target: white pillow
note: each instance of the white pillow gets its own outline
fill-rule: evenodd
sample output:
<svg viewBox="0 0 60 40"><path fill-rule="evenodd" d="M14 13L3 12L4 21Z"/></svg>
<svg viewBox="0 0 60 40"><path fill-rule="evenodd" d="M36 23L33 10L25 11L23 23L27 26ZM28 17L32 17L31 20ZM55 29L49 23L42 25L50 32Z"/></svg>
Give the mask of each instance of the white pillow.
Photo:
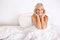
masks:
<svg viewBox="0 0 60 40"><path fill-rule="evenodd" d="M20 14L19 19L18 19L20 27L21 27L25 28L33 25L32 22L31 18L32 14L27 13L29 14L24 13L26 14Z"/></svg>

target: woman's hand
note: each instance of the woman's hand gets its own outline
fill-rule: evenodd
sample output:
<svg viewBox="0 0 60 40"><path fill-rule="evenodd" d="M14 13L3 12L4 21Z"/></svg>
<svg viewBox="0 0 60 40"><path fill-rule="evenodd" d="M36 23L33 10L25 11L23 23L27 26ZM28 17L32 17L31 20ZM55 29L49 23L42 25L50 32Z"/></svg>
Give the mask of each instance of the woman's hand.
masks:
<svg viewBox="0 0 60 40"><path fill-rule="evenodd" d="M38 14L34 13L34 14L36 18L36 22L38 30L40 28L41 30L41 23L40 18Z"/></svg>
<svg viewBox="0 0 60 40"><path fill-rule="evenodd" d="M42 29L46 27L47 25L48 16L44 15L41 15L39 16L41 21L41 25Z"/></svg>
<svg viewBox="0 0 60 40"><path fill-rule="evenodd" d="M35 13L32 15L36 15L34 16L39 17L39 15Z"/></svg>

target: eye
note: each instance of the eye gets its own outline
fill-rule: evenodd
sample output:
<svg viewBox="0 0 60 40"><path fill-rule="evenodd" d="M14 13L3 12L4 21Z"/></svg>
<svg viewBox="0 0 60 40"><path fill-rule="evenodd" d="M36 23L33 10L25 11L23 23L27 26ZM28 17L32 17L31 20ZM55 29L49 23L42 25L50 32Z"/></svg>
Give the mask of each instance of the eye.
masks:
<svg viewBox="0 0 60 40"><path fill-rule="evenodd" d="M36 9L39 11L40 11L40 9Z"/></svg>
<svg viewBox="0 0 60 40"><path fill-rule="evenodd" d="M45 9L40 9L43 10Z"/></svg>

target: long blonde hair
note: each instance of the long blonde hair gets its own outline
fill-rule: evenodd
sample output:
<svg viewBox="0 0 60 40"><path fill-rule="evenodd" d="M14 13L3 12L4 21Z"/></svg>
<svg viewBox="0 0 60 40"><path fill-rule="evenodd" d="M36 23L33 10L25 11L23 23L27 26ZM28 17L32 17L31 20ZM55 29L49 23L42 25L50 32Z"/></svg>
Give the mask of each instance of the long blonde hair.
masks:
<svg viewBox="0 0 60 40"><path fill-rule="evenodd" d="M45 13L45 10L42 3L38 3L35 7L34 12L35 13L37 8L39 7L43 7L44 11L42 12Z"/></svg>

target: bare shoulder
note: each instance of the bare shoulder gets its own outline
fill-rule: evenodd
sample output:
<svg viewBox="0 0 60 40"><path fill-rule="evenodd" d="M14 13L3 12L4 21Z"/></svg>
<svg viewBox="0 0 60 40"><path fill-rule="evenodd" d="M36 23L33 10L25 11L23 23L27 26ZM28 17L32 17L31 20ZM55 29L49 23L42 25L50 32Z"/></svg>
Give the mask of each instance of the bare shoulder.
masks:
<svg viewBox="0 0 60 40"><path fill-rule="evenodd" d="M34 14L30 17L34 19L36 18Z"/></svg>
<svg viewBox="0 0 60 40"><path fill-rule="evenodd" d="M33 15L31 16L32 20L32 21L36 21L36 19L35 15Z"/></svg>
<svg viewBox="0 0 60 40"><path fill-rule="evenodd" d="M44 18L47 19L48 19L48 16L46 14Z"/></svg>
<svg viewBox="0 0 60 40"><path fill-rule="evenodd" d="M45 15L44 20L47 21L48 21L48 17L49 16Z"/></svg>

